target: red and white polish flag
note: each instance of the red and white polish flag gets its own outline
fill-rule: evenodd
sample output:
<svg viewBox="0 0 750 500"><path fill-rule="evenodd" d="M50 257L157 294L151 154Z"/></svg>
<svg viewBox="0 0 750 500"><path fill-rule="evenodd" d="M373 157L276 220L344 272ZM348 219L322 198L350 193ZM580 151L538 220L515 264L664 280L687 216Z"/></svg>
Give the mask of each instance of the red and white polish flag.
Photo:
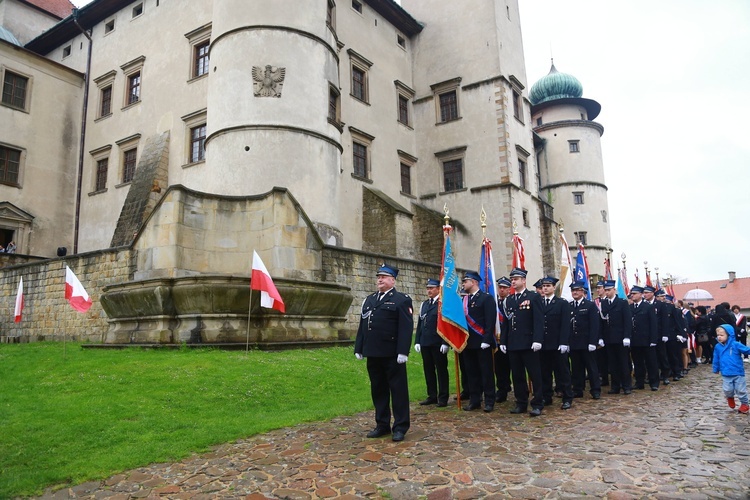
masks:
<svg viewBox="0 0 750 500"><path fill-rule="evenodd" d="M267 308L275 309L285 314L285 305L267 269L258 255L254 250L251 277L251 290L259 290L261 306Z"/></svg>
<svg viewBox="0 0 750 500"><path fill-rule="evenodd" d="M76 311L84 313L88 311L92 305L92 301L79 280L69 267L66 266L65 298Z"/></svg>
<svg viewBox="0 0 750 500"><path fill-rule="evenodd" d="M14 320L15 323L21 322L22 316L22 312L24 304L23 291L23 280L24 279L20 278L18 287L17 296L15 301Z"/></svg>

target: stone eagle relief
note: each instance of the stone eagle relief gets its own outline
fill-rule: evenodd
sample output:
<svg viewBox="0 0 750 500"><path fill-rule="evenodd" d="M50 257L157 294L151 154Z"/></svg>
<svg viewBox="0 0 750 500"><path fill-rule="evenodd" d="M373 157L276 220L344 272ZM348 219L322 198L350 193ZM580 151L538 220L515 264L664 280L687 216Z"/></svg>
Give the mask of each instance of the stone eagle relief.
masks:
<svg viewBox="0 0 750 500"><path fill-rule="evenodd" d="M280 98L285 76L285 68L266 65L265 68L258 66L253 66L252 70L254 93L254 97L273 97Z"/></svg>

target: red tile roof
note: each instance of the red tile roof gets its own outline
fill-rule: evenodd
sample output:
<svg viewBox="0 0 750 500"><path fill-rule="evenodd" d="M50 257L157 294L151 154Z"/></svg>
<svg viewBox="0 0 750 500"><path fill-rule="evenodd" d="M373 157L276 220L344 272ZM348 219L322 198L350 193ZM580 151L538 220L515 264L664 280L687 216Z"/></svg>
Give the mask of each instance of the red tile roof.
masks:
<svg viewBox="0 0 750 500"><path fill-rule="evenodd" d="M68 0L26 0L24 1L40 9L44 10L61 19L63 19L70 15L72 10L75 6Z"/></svg>
<svg viewBox="0 0 750 500"><path fill-rule="evenodd" d="M691 301L697 305L699 304L713 307L723 302L728 302L731 306L737 304L743 309L750 308L750 277L744 278L737 278L730 282L728 278L721 280L698 282L679 284L675 284L674 288L676 299L682 299L689 290L697 288L706 290L714 297L714 301Z"/></svg>

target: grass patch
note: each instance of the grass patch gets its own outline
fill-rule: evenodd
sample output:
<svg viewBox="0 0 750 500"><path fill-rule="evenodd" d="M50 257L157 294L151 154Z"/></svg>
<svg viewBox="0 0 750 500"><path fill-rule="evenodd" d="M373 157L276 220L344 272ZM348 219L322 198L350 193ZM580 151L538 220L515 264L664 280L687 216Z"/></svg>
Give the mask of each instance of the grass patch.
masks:
<svg viewBox="0 0 750 500"><path fill-rule="evenodd" d="M208 451L209 447L278 428L360 412L372 408L365 362L355 361L351 347L273 352L172 349L83 350L79 344L68 343L65 353L61 343L0 344L0 362L3 388L0 392L0 416L3 428L0 438L0 498L41 494L50 485L64 486L107 477L121 471L163 461L179 461L192 453ZM422 399L426 392L420 356L412 353L408 362L411 399Z"/></svg>

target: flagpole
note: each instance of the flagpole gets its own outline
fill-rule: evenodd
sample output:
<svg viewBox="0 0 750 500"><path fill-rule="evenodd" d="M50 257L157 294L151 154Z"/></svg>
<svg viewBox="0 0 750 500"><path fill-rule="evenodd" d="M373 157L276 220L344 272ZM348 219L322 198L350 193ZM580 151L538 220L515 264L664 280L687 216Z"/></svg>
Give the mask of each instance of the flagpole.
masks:
<svg viewBox="0 0 750 500"><path fill-rule="evenodd" d="M462 410L461 396L460 373L460 368L459 353L454 350L454 366L455 372L457 408L458 410ZM445 249L446 241L451 230L449 212L447 204L444 204L444 222L443 226L444 242L443 252L445 253ZM441 269L441 285L443 280L442 271ZM445 255L443 255L443 262L445 259Z"/></svg>
<svg viewBox="0 0 750 500"><path fill-rule="evenodd" d="M250 327L251 310L252 302L252 287L250 290L250 294L248 312L247 324L246 341L246 356L250 355L249 354L249 349Z"/></svg>

